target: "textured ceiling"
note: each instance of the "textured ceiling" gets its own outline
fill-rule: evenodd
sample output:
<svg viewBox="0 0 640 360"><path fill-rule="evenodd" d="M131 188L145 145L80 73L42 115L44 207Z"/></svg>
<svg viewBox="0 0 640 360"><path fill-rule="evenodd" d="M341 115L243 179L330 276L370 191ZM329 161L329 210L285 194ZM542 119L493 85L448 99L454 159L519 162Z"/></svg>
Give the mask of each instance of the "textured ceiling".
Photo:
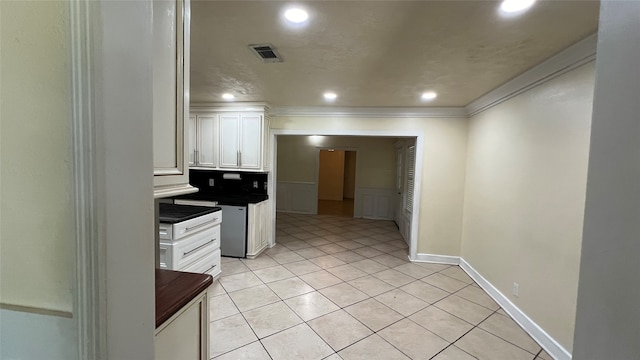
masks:
<svg viewBox="0 0 640 360"><path fill-rule="evenodd" d="M492 1L316 1L299 2L312 14L306 27L292 28L281 22L280 11L290 2L268 1L212 1L192 0L191 51L191 102L220 102L222 92L235 93L237 101L265 101L277 106L327 106L322 96L323 91L334 90L339 96L332 106L464 106L475 99L597 30L599 2L595 1L539 1L526 13L514 18L502 19L497 10L500 3ZM284 59L282 63L263 64L246 46L271 42ZM424 90L436 90L439 94L437 99L427 104L419 99Z"/></svg>

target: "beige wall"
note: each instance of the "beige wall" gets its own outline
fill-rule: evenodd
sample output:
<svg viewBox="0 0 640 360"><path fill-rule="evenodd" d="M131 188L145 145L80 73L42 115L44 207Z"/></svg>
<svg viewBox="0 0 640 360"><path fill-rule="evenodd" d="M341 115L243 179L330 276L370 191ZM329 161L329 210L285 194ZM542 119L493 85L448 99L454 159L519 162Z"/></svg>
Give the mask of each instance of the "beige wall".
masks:
<svg viewBox="0 0 640 360"><path fill-rule="evenodd" d="M461 235L462 213L466 157L467 119L463 118L356 118L334 117L273 117L271 123L271 129L320 131L410 131L420 135L424 140L423 158L424 162L421 187L420 215L421 221L413 226L418 226L418 252L445 255L459 255ZM312 151L316 145L308 145L305 149L300 141L304 137L278 136L278 181L315 181L315 167L301 159L308 159L302 152ZM357 168L356 187L395 188L395 151L392 140L388 139L388 151L377 150L377 156L365 157L358 153ZM378 174L368 177L362 168L370 169L369 174ZM298 141L298 148L287 141ZM282 163L293 164L283 168ZM359 147L354 142L349 147Z"/></svg>
<svg viewBox="0 0 640 360"><path fill-rule="evenodd" d="M324 136L313 139L308 136L278 136L277 164L278 168L277 175L279 181L317 182L318 148L333 148L357 150L356 175L356 187L387 188L393 187L395 183L395 177L394 139L378 137Z"/></svg>
<svg viewBox="0 0 640 360"><path fill-rule="evenodd" d="M343 194L344 198L349 199L354 199L355 193L356 164L356 151L345 151L344 182L344 189Z"/></svg>
<svg viewBox="0 0 640 360"><path fill-rule="evenodd" d="M586 183L588 153L594 83L594 64L590 63L470 118L462 246L462 257L564 347L571 352L574 327ZM512 282L519 283L519 298L512 295Z"/></svg>
<svg viewBox="0 0 640 360"><path fill-rule="evenodd" d="M71 155L70 80L68 36L68 3L52 1L1 1L1 87L0 194L1 201L0 238L0 303L71 312L74 258L71 192Z"/></svg>

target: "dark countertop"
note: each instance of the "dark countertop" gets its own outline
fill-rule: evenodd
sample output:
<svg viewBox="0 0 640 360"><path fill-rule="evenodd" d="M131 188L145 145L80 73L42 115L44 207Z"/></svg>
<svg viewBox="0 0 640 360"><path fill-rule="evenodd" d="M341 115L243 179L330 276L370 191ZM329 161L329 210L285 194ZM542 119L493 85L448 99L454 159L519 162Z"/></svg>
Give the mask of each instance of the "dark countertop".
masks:
<svg viewBox="0 0 640 360"><path fill-rule="evenodd" d="M156 269L155 280L156 323L156 328L162 324L203 291L207 289L213 282L213 276L206 274L191 273L160 269Z"/></svg>
<svg viewBox="0 0 640 360"><path fill-rule="evenodd" d="M168 223L172 224L184 221L221 210L221 208L217 207L194 206L188 205L177 205L175 204L159 203L159 223Z"/></svg>
<svg viewBox="0 0 640 360"><path fill-rule="evenodd" d="M228 205L245 206L249 204L255 204L264 201L268 199L268 195L254 194L241 194L235 195L221 194L209 193L201 191L199 192L180 196L173 198L176 199L201 200L204 201L217 201L219 205Z"/></svg>

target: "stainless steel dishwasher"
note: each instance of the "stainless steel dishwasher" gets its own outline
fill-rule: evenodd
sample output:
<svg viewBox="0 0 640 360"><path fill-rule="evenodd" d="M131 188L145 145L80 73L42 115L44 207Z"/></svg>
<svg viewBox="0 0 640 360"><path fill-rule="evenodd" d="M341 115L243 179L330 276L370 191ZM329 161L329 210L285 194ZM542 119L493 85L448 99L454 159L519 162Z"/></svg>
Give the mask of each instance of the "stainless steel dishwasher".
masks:
<svg viewBox="0 0 640 360"><path fill-rule="evenodd" d="M247 236L247 206L218 205L222 210L223 221L221 225L220 248L222 256L245 258L246 254Z"/></svg>

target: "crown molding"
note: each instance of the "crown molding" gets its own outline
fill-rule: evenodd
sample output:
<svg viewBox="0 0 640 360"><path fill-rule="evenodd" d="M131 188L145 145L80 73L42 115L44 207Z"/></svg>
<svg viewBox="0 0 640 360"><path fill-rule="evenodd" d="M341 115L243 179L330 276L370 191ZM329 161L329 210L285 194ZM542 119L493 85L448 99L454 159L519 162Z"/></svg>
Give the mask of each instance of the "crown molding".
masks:
<svg viewBox="0 0 640 360"><path fill-rule="evenodd" d="M272 116L318 116L325 117L329 116L338 117L355 117L378 118L392 117L393 118L462 118L467 117L466 111L464 107L321 107L299 107L279 106L271 109Z"/></svg>
<svg viewBox="0 0 640 360"><path fill-rule="evenodd" d="M475 100L465 107L467 116L472 116L499 104L528 90L574 69L591 61L595 60L597 47L597 34L595 33L563 50L543 62Z"/></svg>
<svg viewBox="0 0 640 360"><path fill-rule="evenodd" d="M204 102L200 103L190 103L190 111L228 111L232 112L237 111L268 111L270 108L269 104L265 102Z"/></svg>

